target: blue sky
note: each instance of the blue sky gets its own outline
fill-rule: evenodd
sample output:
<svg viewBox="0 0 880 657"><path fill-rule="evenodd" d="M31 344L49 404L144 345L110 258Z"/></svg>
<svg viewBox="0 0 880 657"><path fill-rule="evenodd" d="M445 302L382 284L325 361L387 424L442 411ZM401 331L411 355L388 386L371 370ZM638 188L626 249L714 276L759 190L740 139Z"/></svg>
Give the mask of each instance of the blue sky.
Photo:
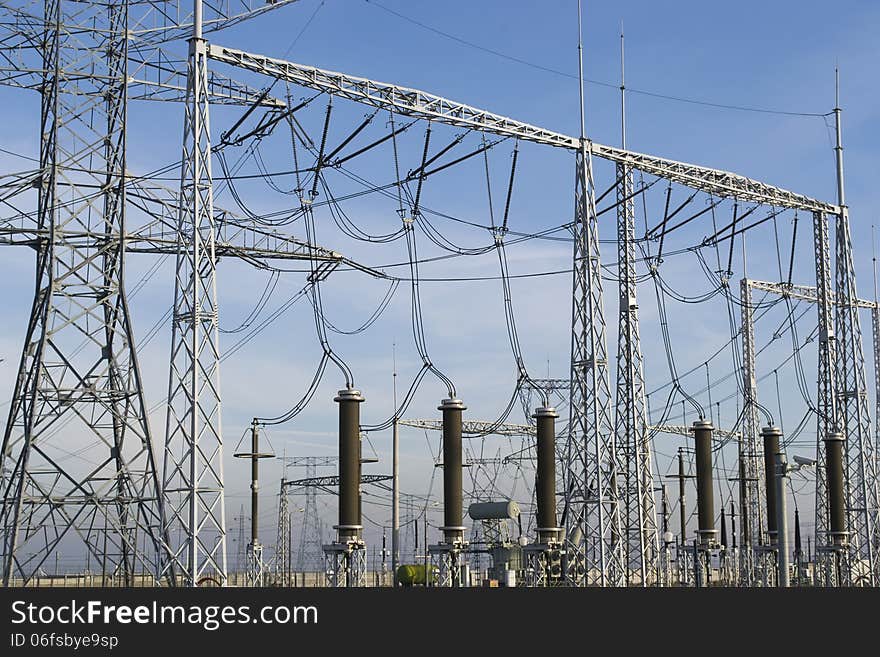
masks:
<svg viewBox="0 0 880 657"><path fill-rule="evenodd" d="M834 65L841 69L847 185L861 297L871 296L871 224L876 221L877 105L875 78L880 7L870 2L744 2L732 6L700 2L584 3L585 77L613 85L586 84L588 136L601 143L619 145L619 28L625 22L629 148L733 171L833 202L836 187L829 118L722 108L660 98L639 91L713 103L808 114L827 114L834 106ZM419 2L344 0L304 0L209 38L211 42L425 90L558 131L578 133L576 2ZM435 364L453 379L473 419L493 419L511 394L515 373L505 331L499 280L464 283L423 283L422 290L428 347ZM227 516L231 519L247 501L246 467L230 455L252 416L276 415L292 405L304 390L320 355L310 307L304 301L226 362L222 373L227 447ZM362 410L364 423L377 423L391 414L391 351L396 341L400 381L408 381L419 367L410 332L407 283L402 283L386 312L364 335L330 336L334 347L347 361L367 399ZM570 279L568 275L514 280L512 291L524 357L533 376L568 376ZM526 233L561 224L572 216L573 161L566 155L523 145L511 214L511 227ZM182 117L180 105L133 103L130 112L128 168L141 173L178 159ZM679 371L697 367L730 337L726 304L718 298L702 305L670 303L670 329ZM268 430L276 453L327 455L335 451L334 393L343 383L331 368L308 410L288 425ZM30 302L32 254L5 252L7 275L0 283L9 308L0 322L0 390L8 400ZM426 187L426 206L488 224L484 169L478 159ZM324 285L325 312L343 330L358 327L380 302L389 284L341 272ZM248 315L268 276L237 263L220 263L221 327L232 328ZM3 89L9 110L0 130L2 148L34 156L37 152L36 95ZM403 243L367 244L343 237L327 214L316 214L318 242L372 266L406 261ZM565 241L535 240L508 247L512 275L567 269L572 247ZM404 430L403 485L407 493L426 494L439 438ZM669 380L650 283L639 287L648 388L654 390ZM142 336L171 302L172 263L168 260L132 302L136 329ZM746 267L736 244L733 275L779 280L773 236L766 227L749 233ZM806 409L789 369L782 367L759 387L760 398L793 427ZM142 352L149 403L159 402L166 392L168 335L165 329ZM425 264L423 277L498 276L498 259L493 253ZM391 200L369 198L344 206L357 224L373 232L391 232L399 225ZM693 256L669 257L662 267L671 287L686 296L698 296L710 287ZM248 207L264 213L292 206L294 200L257 181L239 185ZM770 375L791 344L770 338L784 315L776 309L758 324L758 343L773 342L758 373ZM502 207L512 145L500 144L489 157L496 221ZM445 387L429 376L407 415L433 418ZM813 284L808 217L802 217L795 269L795 282ZM290 170L289 134L274 134L262 146L269 170ZM492 242L484 231L437 220L445 237L471 248ZM549 72L464 45L389 13L383 7L475 44L567 75ZM366 157L357 172L376 181L387 181L393 170L387 152ZM340 141L366 111L339 102L331 134ZM391 517L386 506L365 506L368 539L374 543ZM615 353L616 291L613 281L605 281L609 355ZM405 169L415 166L423 134L421 125L400 140ZM390 432L373 433L370 443L382 460L369 471L389 472ZM303 273L283 274L269 309L303 286ZM325 100L320 98L301 118L313 138L319 136ZM522 474L503 473L496 494L526 495ZM214 137L234 123L241 110L223 107L212 111ZM681 440L663 436L656 448L660 476ZM677 236L667 248L690 246L711 231L704 224ZM279 462L265 462L264 492L274 495L281 472ZM734 371L728 350L709 364L713 380ZM260 519L265 543L274 543L274 498ZM133 282L154 263L148 256L131 256L128 277ZM809 454L816 434L812 419L794 450ZM658 184L643 209L653 225L662 195ZM217 69L261 88L266 80L218 65ZM721 406L722 426L737 419L735 396ZM609 167L596 163L598 191L614 182ZM613 213L607 214L599 228L604 241L615 237ZM713 388L714 402L736 391L731 378ZM704 371L682 381L692 395L704 387ZM786 259L792 226L788 216L778 229ZM809 351L804 362L813 395L814 352ZM325 496L321 503L329 527L336 504ZM486 440L487 455L517 447ZM161 443L162 413L151 418L155 439ZM433 144L442 145L457 132L438 129ZM422 257L442 253L419 236ZM218 193L217 205L237 209L228 192ZM801 338L812 330L814 313L805 315ZM614 263L614 245L606 242L602 259ZM719 476L720 498L729 499L729 484ZM25 168L20 161L3 156L8 170ZM722 453L727 468L736 454L730 445ZM338 179L339 193L355 190L349 181ZM290 44L311 15L312 23L295 44ZM278 178L281 187L293 187L291 176ZM773 379L782 378L778 405ZM798 500L810 507L808 486ZM430 490L434 499L440 494L439 478ZM523 421L518 406L510 421ZM257 171L249 161L241 173ZM224 348L236 337L223 335Z"/></svg>

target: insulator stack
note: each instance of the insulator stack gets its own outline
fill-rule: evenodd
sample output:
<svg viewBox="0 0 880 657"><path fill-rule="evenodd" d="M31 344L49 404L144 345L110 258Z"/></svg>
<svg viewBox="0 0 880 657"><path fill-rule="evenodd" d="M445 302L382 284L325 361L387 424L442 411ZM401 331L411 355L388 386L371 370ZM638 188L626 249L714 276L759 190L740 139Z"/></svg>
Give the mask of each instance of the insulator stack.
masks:
<svg viewBox="0 0 880 657"><path fill-rule="evenodd" d="M716 531L714 518L713 468L712 459L712 437L714 428L711 422L707 420L697 420L693 425L695 444L698 509L698 533L700 546L706 548L715 543Z"/></svg>
<svg viewBox="0 0 880 657"><path fill-rule="evenodd" d="M339 403L339 505L337 530L340 544L360 538L362 530L360 490L361 468L359 406L365 399L357 389L341 389L334 401Z"/></svg>
<svg viewBox="0 0 880 657"><path fill-rule="evenodd" d="M537 428L536 450L537 454L536 492L537 512L537 530L539 543L549 543L558 541L560 529L557 525L556 490L555 421L559 414L551 407L541 407L536 410L533 416L536 420Z"/></svg>
<svg viewBox="0 0 880 657"><path fill-rule="evenodd" d="M846 546L848 537L845 509L843 451L845 439L842 433L833 433L825 438L826 450L826 478L827 486L829 538L832 546Z"/></svg>
<svg viewBox="0 0 880 657"><path fill-rule="evenodd" d="M462 479L462 411L467 408L460 399L444 399L438 409L442 411L444 503L444 542L451 545L462 542L465 528L463 524Z"/></svg>
<svg viewBox="0 0 880 657"><path fill-rule="evenodd" d="M765 474L766 507L768 538L769 544L776 545L778 536L777 525L777 516L776 455L779 451L781 432L780 428L773 426L768 426L761 429L763 441Z"/></svg>

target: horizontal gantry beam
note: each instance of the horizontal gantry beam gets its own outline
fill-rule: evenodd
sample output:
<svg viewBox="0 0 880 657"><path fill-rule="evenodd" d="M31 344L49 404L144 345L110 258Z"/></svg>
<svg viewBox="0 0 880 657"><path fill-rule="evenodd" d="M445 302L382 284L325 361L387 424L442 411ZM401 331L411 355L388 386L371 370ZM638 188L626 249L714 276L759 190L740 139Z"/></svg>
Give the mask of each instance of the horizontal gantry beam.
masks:
<svg viewBox="0 0 880 657"><path fill-rule="evenodd" d="M752 289L767 292L781 296L816 303L818 298L815 287L802 285L778 283L746 279L747 285ZM855 299L855 306L859 308L873 309L877 306L877 302L861 299ZM832 291L832 299L836 299L836 294Z"/></svg>
<svg viewBox="0 0 880 657"><path fill-rule="evenodd" d="M287 488L306 487L327 488L339 486L340 477L336 475L331 476L313 477L295 480L286 480L282 482L282 489ZM361 474L360 484L375 484L394 479L391 475L365 474Z"/></svg>
<svg viewBox="0 0 880 657"><path fill-rule="evenodd" d="M227 227L220 224L215 249L216 257L231 257L249 261L290 260L307 261L311 260L342 264L351 263L340 254L317 247L310 247L299 241L236 225L231 228L232 238L227 237ZM126 252L160 255L176 255L181 249L175 236L135 232L125 234L125 248ZM50 237L48 230L19 228L0 225L0 245L17 246L27 246L37 249ZM56 245L95 248L109 243L104 234L55 230ZM118 238L111 238L109 242L118 243Z"/></svg>
<svg viewBox="0 0 880 657"><path fill-rule="evenodd" d="M462 435L469 436L498 435L503 436L532 436L536 434L536 430L534 426L505 423L497 423L482 421L462 421ZM425 419L399 419L398 425L426 430L439 431L443 429L441 420Z"/></svg>
<svg viewBox="0 0 880 657"><path fill-rule="evenodd" d="M289 62L210 43L208 53L211 59L271 77L375 107L390 110L402 115L486 132L549 146L575 150L580 147L580 139L496 114L422 91ZM839 212L838 206L814 199L733 173L675 161L587 141L587 147L594 156L634 168L721 198L731 198L779 207L835 214Z"/></svg>
<svg viewBox="0 0 880 657"><path fill-rule="evenodd" d="M685 425L655 425L648 428L651 430L660 433L685 436L689 436L693 434L693 427ZM742 433L733 431L717 428L712 429L714 437L719 438L740 438Z"/></svg>
<svg viewBox="0 0 880 657"><path fill-rule="evenodd" d="M292 260L313 260L340 263L347 262L341 254L316 245L312 245L274 230L261 227L254 221L239 217L215 205L215 250L218 256L229 256L262 260L269 259ZM145 212L153 220L128 235L126 250L139 250L139 245L143 245L148 252L167 249L171 252L177 251L177 225L179 212L178 193L174 190L145 180L135 179L126 197L130 204Z"/></svg>
<svg viewBox="0 0 880 657"><path fill-rule="evenodd" d="M130 11L137 16L129 30L131 34L141 40L152 42L164 42L179 39L186 39L191 36L193 23L193 0L129 0ZM217 32L281 7L298 2L298 0L222 0L203 4L202 26L204 33Z"/></svg>
<svg viewBox="0 0 880 657"><path fill-rule="evenodd" d="M316 261L332 265L346 264L374 276L380 273L349 260L339 253L259 225L255 221L240 217L215 205L215 250L217 257L233 257L252 262L256 261L285 260ZM134 176L129 178L126 197L129 211L133 209L140 210L148 220L145 224L125 233L124 238L126 252L172 255L179 251L177 228L179 207L177 191ZM0 245L40 247L50 238L49 230L38 226L33 212L5 219L0 218ZM56 244L64 246L104 246L108 237L102 232L72 231L56 228L54 235ZM26 188L31 177L25 176L21 187ZM114 235L112 239L119 240L120 236Z"/></svg>

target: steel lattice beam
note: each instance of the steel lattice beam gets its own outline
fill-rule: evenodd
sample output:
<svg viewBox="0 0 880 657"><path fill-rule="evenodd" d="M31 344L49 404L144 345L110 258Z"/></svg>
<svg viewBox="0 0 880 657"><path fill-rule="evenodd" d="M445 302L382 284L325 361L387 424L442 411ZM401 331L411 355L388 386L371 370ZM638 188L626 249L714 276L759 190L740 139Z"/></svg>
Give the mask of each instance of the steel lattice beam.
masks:
<svg viewBox="0 0 880 657"><path fill-rule="evenodd" d="M193 6L192 0L130 0L130 4L139 9L140 19L132 25L131 34L138 39L152 43L158 43L188 38L192 34L194 25ZM203 33L217 32L271 11L294 3L299 0L213 0L203 4L201 22Z"/></svg>
<svg viewBox="0 0 880 657"><path fill-rule="evenodd" d="M311 477L303 479L284 481L284 487L288 488L305 487L310 487L327 488L339 486L339 475ZM362 474L360 479L360 483L365 484L370 484L392 480L392 475Z"/></svg>
<svg viewBox="0 0 880 657"><path fill-rule="evenodd" d="M462 434L470 437L490 435L508 436L512 437L519 436L536 436L535 426L506 423L497 423L482 421L472 421L464 420L462 424ZM399 419L398 425L425 430L442 431L442 421L427 419Z"/></svg>
<svg viewBox="0 0 880 657"><path fill-rule="evenodd" d="M176 5L191 7L191 0L173 3L160 1L117 3L128 5L129 25L138 27L127 32L128 56L128 100L147 100L184 101L186 90L186 59L169 54L161 42L185 37L183 30L191 30L191 12ZM41 46L45 24L43 18L42 1L24 0L19 2L0 2L0 8L5 14L5 20L0 20L0 85L40 90L43 77L49 73L41 56ZM221 104L251 105L257 102L266 107L284 107L283 101L270 97L261 98L261 92L214 71L209 71L208 90L210 102ZM208 26L215 31L296 0L285 2L268 3L248 2L213 2L207 10Z"/></svg>
<svg viewBox="0 0 880 657"><path fill-rule="evenodd" d="M215 249L217 257L233 257L247 261L292 260L312 260L340 264L346 263L362 271L381 274L348 259L336 252L260 226L253 220L240 217L231 211L214 207ZM180 210L179 195L166 187L128 175L125 197L128 205L143 212L151 221L126 233L122 240L126 252L165 255L178 253L177 222ZM26 246L39 250L43 242L50 238L51 229L40 228L33 213L24 213L0 220L0 245ZM81 242L99 235L81 230L54 228L55 234L73 242ZM29 189L40 174L35 171L32 177L26 177L21 189ZM105 233L100 236L118 243L121 239L119 234Z"/></svg>
<svg viewBox="0 0 880 657"><path fill-rule="evenodd" d="M693 436L693 427L686 425L673 425L665 424L663 425L652 425L648 428L653 432L684 436ZM723 438L738 439L743 435L739 432L718 428L713 428L713 436L717 438Z"/></svg>
<svg viewBox="0 0 880 657"><path fill-rule="evenodd" d="M817 298L816 287L803 285L772 282L749 279L745 279L749 287L756 290L773 293L783 297L789 297L794 299L817 303ZM878 304L874 301L860 299L856 299L854 303L856 307L864 309L875 309ZM838 299L836 295L832 295L833 302L838 304Z"/></svg>
<svg viewBox="0 0 880 657"><path fill-rule="evenodd" d="M422 91L285 61L210 43L208 54L211 59L305 87L375 107L388 109L403 115L476 130L577 152L581 148L577 138L548 130ZM604 145L587 140L587 149L593 156L661 177L721 198L732 198L779 207L833 213L838 211L837 206L729 172L685 163Z"/></svg>
<svg viewBox="0 0 880 657"><path fill-rule="evenodd" d="M850 421L854 428L844 429L847 439L846 464L847 478L845 483L851 530L858 538L850 543L851 564L861 559L868 565L862 575L873 573L876 568L877 495L871 482L876 482L876 460L872 441L864 436L870 432L867 403L867 388L858 309L870 309L872 313L872 340L875 369L875 391L880 391L880 373L876 366L880 361L880 326L877 302L855 298L851 257L840 241L847 242L848 227L838 227L838 287L837 291L825 290L830 302L835 310L838 329L830 334L832 340L839 341L841 335L849 336L848 353L846 358L839 355L833 381L825 385L841 385L836 398L852 405ZM750 288L813 303L821 302L816 287L744 279L743 283ZM817 504L823 504L821 514L824 519L824 467L817 470ZM830 370L820 362L820 393L823 388L822 379ZM817 451L824 456L824 444L820 433ZM820 417L820 423L826 431L828 422ZM847 372L849 383L840 379ZM827 241L828 236L826 231L820 235ZM820 252L828 251L827 242ZM820 356L824 348L820 339Z"/></svg>

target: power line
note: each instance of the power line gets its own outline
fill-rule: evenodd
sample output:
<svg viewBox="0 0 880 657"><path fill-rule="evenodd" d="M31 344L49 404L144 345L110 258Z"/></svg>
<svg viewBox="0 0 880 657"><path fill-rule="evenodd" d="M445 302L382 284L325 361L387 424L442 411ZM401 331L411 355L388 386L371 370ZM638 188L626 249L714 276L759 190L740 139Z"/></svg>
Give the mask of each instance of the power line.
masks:
<svg viewBox="0 0 880 657"><path fill-rule="evenodd" d="M445 38L465 46L532 69L572 79L578 79L577 75L530 61L484 46L449 33L410 17L383 5L375 0L365 0L366 3L374 6L400 19ZM729 104L683 97L635 88L626 86L627 92L670 101L723 109L775 115L823 118L834 112L819 113L781 110L751 106ZM588 78L584 78L584 82L598 86L618 90L621 85Z"/></svg>

